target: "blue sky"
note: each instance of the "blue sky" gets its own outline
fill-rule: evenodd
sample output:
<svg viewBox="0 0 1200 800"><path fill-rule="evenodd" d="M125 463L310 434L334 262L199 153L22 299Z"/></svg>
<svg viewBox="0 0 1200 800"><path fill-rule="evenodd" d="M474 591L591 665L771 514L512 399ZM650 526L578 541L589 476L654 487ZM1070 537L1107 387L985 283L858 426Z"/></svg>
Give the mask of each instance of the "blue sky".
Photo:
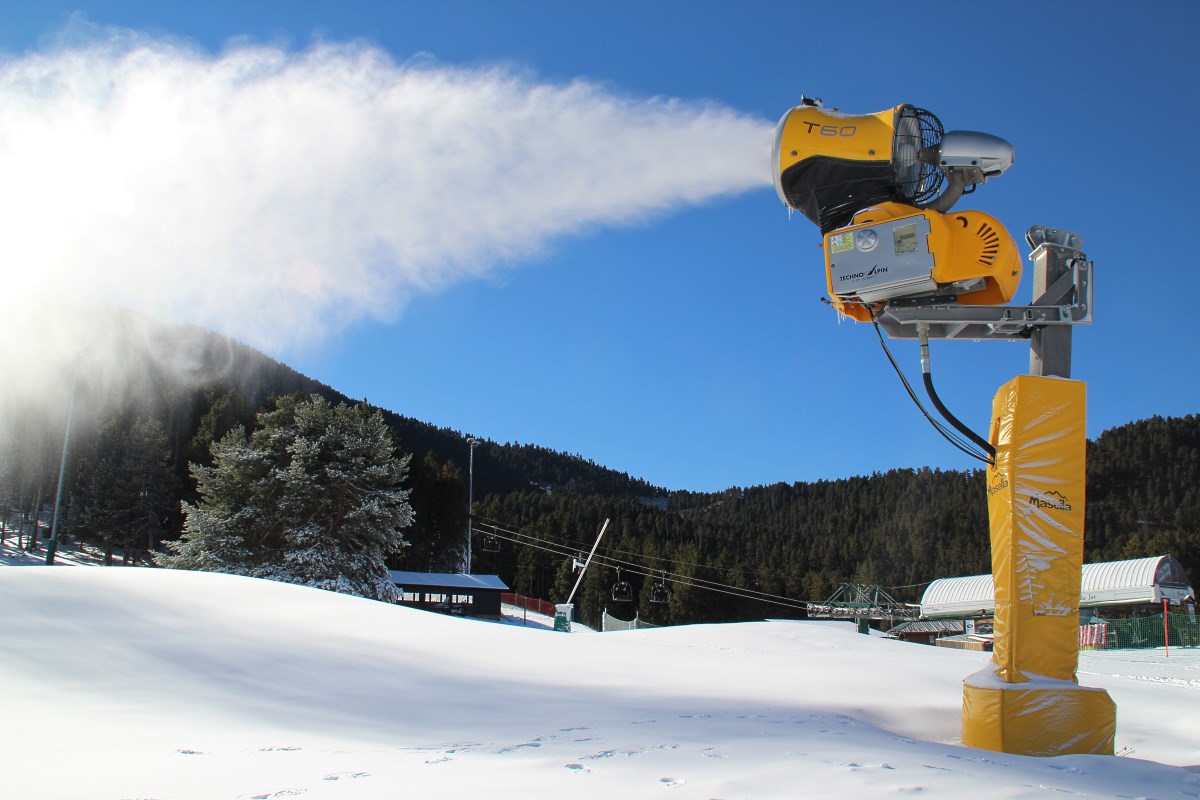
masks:
<svg viewBox="0 0 1200 800"><path fill-rule="evenodd" d="M501 442L531 443L570 452L668 488L702 490L848 476L901 467L973 467L930 429L904 394L868 326L841 321L818 300L825 291L819 233L800 215L790 218L770 186L765 161L771 127L805 93L850 113L872 113L907 101L936 113L947 128L988 131L1014 143L1016 164L958 205L995 214L1028 254L1023 232L1034 223L1078 231L1096 268L1096 324L1075 332L1073 377L1089 383L1089 435L1132 420L1198 411L1193 302L1200 290L1193 234L1200 172L1191 153L1200 125L1195 3L1036 3L985 4L875 3L547 2L80 2L10 2L0 32L0 52L9 71L116 37L164 48L173 70L205 69L241 48L260 47L311 67L320 45L389 57L384 81L413 69L462 79L437 98L441 110L491 75L515 85L516 100L549 96L559 118L537 117L506 146L503 168L486 162L508 116L472 142L482 153L431 144L412 155L421 165L383 164L380 172L428 180L448 210L426 223L442 237L388 240L389 225L363 209L326 242L305 244L323 218L303 191L263 221L248 213L237 224L272 233L254 245L265 252L297 247L292 260L313 272L310 290L340 299L291 318L260 315L261 328L221 315L191 318L186 302L166 315L232 333L351 396L442 426ZM965 423L985 429L995 389L1029 367L1024 344L945 342L933 344L934 378L944 401ZM593 140L570 117L594 124L586 109L612 106L592 127L665 118L680 127L676 145L659 129L650 165L624 155L638 146L615 127ZM133 239L152 252L156 239L135 182L103 201L147 230ZM301 124L272 139L249 130L248 139L319 161L322 144L303 141L314 129ZM337 191L347 204L381 190L367 167L348 157ZM254 263L238 239L223 222L204 241L238 265ZM398 143L420 134L397 123L383 131L347 131L345 136ZM397 259L418 265L380 292L369 278ZM763 180L741 178L743 140L760 147ZM919 378L917 345L903 341L892 348L913 381ZM417 180L403 184L416 200L395 210L410 223L423 215ZM72 118L44 115L71 151ZM346 124L372 128L372 111L365 99ZM155 291L172 294L171 267L156 272ZM521 168L524 141L530 163L559 171L555 176ZM582 208L546 199L556 192L575 192ZM0 196L20 197L22 185L0 179ZM577 136L579 145L557 154L558 140ZM60 188L70 195L73 170L63 170ZM558 173L578 168L584 179L573 183ZM1028 269L1016 300L1029 298ZM96 289L120 300L121 286ZM220 298L223 273L208 288Z"/></svg>

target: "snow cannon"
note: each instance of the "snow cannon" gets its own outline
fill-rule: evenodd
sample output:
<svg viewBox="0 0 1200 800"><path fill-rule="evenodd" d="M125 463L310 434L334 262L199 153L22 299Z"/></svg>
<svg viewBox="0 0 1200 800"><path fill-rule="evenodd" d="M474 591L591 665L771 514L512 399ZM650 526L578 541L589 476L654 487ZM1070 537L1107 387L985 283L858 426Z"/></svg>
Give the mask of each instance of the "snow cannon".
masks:
<svg viewBox="0 0 1200 800"><path fill-rule="evenodd" d="M772 152L773 177L777 194L785 205L802 213L822 230L829 298L838 311L858 321L871 321L886 303L992 305L1007 303L1015 293L1021 277L1021 262L1014 239L994 217L974 210L947 214L962 196L1011 167L1014 153L1011 143L990 134L968 131L945 131L937 116L907 103L875 114L853 115L825 109L820 100L806 98L783 116L777 127Z"/></svg>

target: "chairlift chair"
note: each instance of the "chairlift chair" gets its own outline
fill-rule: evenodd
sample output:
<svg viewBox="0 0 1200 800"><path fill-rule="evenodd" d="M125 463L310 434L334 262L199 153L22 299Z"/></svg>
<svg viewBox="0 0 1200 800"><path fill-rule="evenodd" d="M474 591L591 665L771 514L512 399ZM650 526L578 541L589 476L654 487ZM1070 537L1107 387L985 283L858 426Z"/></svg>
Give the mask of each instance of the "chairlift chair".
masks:
<svg viewBox="0 0 1200 800"><path fill-rule="evenodd" d="M629 583L621 578L621 569L617 566L617 581L612 588L612 598L614 602L631 602L633 599L632 589Z"/></svg>
<svg viewBox="0 0 1200 800"><path fill-rule="evenodd" d="M657 580L652 584L650 594L650 603L663 604L669 603L670 596L666 581L665 571L661 578Z"/></svg>
<svg viewBox="0 0 1200 800"><path fill-rule="evenodd" d="M500 551L500 540L494 535L490 534L486 534L482 537L480 549L484 552L489 552L494 553Z"/></svg>

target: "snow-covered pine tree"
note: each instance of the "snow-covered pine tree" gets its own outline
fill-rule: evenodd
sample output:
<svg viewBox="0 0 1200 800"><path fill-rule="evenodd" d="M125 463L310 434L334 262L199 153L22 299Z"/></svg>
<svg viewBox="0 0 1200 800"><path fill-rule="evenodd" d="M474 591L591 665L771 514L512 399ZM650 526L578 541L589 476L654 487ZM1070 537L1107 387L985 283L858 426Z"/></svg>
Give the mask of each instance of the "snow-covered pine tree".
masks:
<svg viewBox="0 0 1200 800"><path fill-rule="evenodd" d="M277 493L271 460L267 452L251 442L243 428L235 428L211 446L212 466L190 465L191 474L196 481L199 500L194 506L186 501L182 504L185 520L181 539L167 545L169 553L158 557L158 564L173 568L245 574L259 567L270 552L283 549L280 530L284 524L274 498Z"/></svg>
<svg viewBox="0 0 1200 800"><path fill-rule="evenodd" d="M404 487L410 457L397 458L391 434L380 413L362 407L332 406L317 394L307 398L295 395L279 399L274 409L260 412L252 436L236 429L212 446L213 466L192 465L201 499L195 506L184 504L186 519L182 538L160 562L172 567L229 572L303 584L386 601L395 601L395 589L388 577L385 559L406 544L401 532L412 523L413 516Z"/></svg>

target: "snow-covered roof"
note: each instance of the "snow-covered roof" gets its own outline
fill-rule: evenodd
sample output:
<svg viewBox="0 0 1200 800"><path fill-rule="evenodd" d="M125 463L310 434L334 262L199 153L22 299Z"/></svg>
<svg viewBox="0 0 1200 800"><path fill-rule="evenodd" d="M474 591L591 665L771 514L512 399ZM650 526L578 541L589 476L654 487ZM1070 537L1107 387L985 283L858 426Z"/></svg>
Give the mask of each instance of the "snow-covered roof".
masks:
<svg viewBox="0 0 1200 800"><path fill-rule="evenodd" d="M432 573L389 570L389 574L393 583L397 586L402 588L406 586L431 586L447 588L468 589L486 589L507 591L509 587L496 575L485 575L454 573Z"/></svg>
<svg viewBox="0 0 1200 800"><path fill-rule="evenodd" d="M932 582L926 589L921 600L921 617L925 619L944 617L964 617L982 613L990 613L994 611L994 586L991 574L939 579Z"/></svg>
<svg viewBox="0 0 1200 800"><path fill-rule="evenodd" d="M1162 588L1167 587L1186 590L1185 596L1193 594L1186 574L1181 564L1171 556L1160 556L1084 566L1081 589L1081 603L1084 607L1128 603L1157 603L1162 601Z"/></svg>
<svg viewBox="0 0 1200 800"><path fill-rule="evenodd" d="M1086 607L1140 603L1160 603L1165 597L1173 600L1196 595L1181 564L1170 555L1084 565L1082 570L1080 607ZM928 587L921 600L921 618L928 619L958 617L994 612L994 586L991 574L934 580Z"/></svg>
<svg viewBox="0 0 1200 800"><path fill-rule="evenodd" d="M941 620L921 620L904 622L892 628L886 632L887 636L897 638L903 635L920 634L960 634L964 632L964 624L962 620L956 619L945 619Z"/></svg>

